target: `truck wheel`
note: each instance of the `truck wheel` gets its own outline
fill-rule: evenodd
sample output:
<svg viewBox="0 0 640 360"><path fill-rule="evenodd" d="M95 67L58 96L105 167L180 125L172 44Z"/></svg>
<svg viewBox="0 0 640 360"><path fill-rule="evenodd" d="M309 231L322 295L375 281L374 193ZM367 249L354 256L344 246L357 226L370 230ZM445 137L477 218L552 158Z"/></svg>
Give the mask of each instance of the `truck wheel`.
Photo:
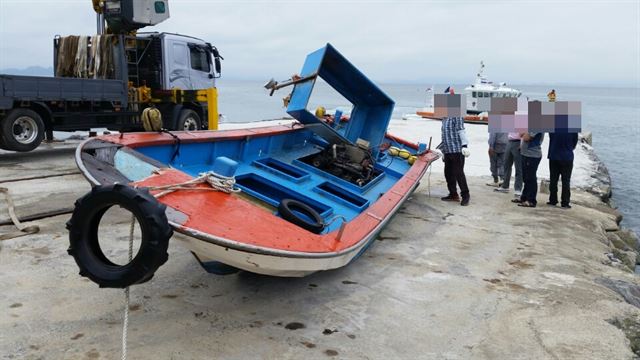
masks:
<svg viewBox="0 0 640 360"><path fill-rule="evenodd" d="M21 152L27 152L36 149L44 139L45 129L44 123L41 117L34 111L27 109L14 109L4 118L0 124L0 135L2 138L1 144L6 149Z"/></svg>
<svg viewBox="0 0 640 360"><path fill-rule="evenodd" d="M181 131L194 131L201 130L201 121L199 116L194 110L185 109L181 111L176 130Z"/></svg>

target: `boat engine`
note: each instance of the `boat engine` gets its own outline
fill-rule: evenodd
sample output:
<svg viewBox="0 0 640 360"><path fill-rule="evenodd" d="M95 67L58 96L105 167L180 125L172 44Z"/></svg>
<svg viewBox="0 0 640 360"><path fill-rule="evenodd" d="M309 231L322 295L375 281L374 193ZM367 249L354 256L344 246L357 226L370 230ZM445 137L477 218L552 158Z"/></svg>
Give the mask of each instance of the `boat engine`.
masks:
<svg viewBox="0 0 640 360"><path fill-rule="evenodd" d="M302 160L315 167L356 185L363 186L368 183L381 172L375 169L375 162L369 149L365 149L364 147L347 144L332 144L321 151Z"/></svg>

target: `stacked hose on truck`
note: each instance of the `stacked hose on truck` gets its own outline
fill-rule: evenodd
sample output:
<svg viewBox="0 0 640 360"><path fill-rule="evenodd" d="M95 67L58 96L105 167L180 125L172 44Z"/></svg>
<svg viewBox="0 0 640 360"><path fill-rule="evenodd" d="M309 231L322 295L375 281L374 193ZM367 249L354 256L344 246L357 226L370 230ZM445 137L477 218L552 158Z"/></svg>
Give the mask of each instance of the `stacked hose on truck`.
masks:
<svg viewBox="0 0 640 360"><path fill-rule="evenodd" d="M78 78L109 79L115 79L114 45L117 41L117 36L112 35L78 36L72 35L58 38L58 47L55 74L56 76Z"/></svg>

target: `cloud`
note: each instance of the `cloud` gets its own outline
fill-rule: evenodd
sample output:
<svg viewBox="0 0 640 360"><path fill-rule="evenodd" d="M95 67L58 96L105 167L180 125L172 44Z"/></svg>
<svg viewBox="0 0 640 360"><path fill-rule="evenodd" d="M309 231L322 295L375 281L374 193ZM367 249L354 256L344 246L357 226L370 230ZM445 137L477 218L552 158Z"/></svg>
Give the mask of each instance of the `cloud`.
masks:
<svg viewBox="0 0 640 360"><path fill-rule="evenodd" d="M633 2L513 1L466 2L462 1L197 1L170 1L171 19L153 29L191 35L205 39L218 47L225 58L224 76L230 78L253 79L284 78L299 70L306 54L330 42L364 72L378 82L471 82L480 61L484 59L490 79L512 83L558 83L640 85L640 11L638 2ZM95 32L95 17L89 1L56 1L0 0L0 68L51 66L52 39L55 34L90 34Z"/></svg>

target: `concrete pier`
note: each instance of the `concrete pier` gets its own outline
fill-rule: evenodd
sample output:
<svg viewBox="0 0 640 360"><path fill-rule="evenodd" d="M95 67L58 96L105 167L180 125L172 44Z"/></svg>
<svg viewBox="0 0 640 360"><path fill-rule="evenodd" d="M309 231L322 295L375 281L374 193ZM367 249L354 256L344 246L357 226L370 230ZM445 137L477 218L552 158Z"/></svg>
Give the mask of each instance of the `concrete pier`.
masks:
<svg viewBox="0 0 640 360"><path fill-rule="evenodd" d="M128 342L130 359L586 359L631 359L640 347L638 328L640 319L638 278L612 249L635 254L633 247L612 244L627 239L618 227L619 215L593 194L574 189L572 210L543 206L533 209L520 208L509 202L511 194L496 194L485 184L490 177L470 176L471 204L468 208L439 200L446 190L440 166L435 168L364 256L348 267L299 279L273 278L246 273L218 277L204 272L190 253L172 240L169 259L150 282L131 288L130 320ZM67 254L68 236L65 226L70 214L36 219L41 233L0 242L0 359L112 359L120 357L124 291L101 288L79 275L74 259ZM28 154L0 153L0 186L9 188L16 202L19 217L72 207L74 200L90 188L76 171L71 147L62 144L45 151ZM0 201L0 222L7 220L6 205ZM0 226L0 234L16 231L12 226ZM127 233L125 223L109 231ZM547 200L539 194L539 204Z"/></svg>

